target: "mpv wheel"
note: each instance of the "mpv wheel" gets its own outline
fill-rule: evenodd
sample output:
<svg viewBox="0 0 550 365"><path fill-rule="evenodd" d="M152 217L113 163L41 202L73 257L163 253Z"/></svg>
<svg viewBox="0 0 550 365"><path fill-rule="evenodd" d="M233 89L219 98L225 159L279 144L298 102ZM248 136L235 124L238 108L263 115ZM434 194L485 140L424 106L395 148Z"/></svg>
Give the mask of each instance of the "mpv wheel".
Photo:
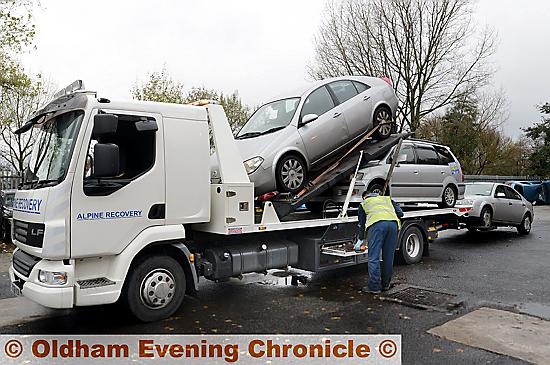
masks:
<svg viewBox="0 0 550 365"><path fill-rule="evenodd" d="M458 196L456 195L458 195L455 189L450 185L448 185L444 190L443 192L442 201L439 205L443 208L451 208L455 206Z"/></svg>
<svg viewBox="0 0 550 365"><path fill-rule="evenodd" d="M293 155L287 155L278 162L276 172L276 180L279 191L283 192L298 193L303 187L305 185L307 173L307 168L305 162L300 157Z"/></svg>
<svg viewBox="0 0 550 365"><path fill-rule="evenodd" d="M529 234L531 230L532 222L529 214L525 214L521 223L519 226L517 226L518 233L521 235L525 235Z"/></svg>
<svg viewBox="0 0 550 365"><path fill-rule="evenodd" d="M373 122L373 126L377 126L380 125L380 127L375 133L375 138L382 140L387 138L391 135L392 131L393 121L392 113L390 109L386 107L380 107L374 112Z"/></svg>

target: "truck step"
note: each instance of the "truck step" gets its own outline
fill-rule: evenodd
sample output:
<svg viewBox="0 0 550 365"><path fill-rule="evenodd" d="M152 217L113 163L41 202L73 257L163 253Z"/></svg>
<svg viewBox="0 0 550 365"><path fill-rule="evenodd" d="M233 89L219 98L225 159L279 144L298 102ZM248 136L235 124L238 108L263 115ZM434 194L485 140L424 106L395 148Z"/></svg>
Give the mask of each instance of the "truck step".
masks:
<svg viewBox="0 0 550 365"><path fill-rule="evenodd" d="M115 283L115 282L104 277L100 277L102 278L96 278L77 281L77 282L81 289L87 289L105 286L112 285L116 284Z"/></svg>

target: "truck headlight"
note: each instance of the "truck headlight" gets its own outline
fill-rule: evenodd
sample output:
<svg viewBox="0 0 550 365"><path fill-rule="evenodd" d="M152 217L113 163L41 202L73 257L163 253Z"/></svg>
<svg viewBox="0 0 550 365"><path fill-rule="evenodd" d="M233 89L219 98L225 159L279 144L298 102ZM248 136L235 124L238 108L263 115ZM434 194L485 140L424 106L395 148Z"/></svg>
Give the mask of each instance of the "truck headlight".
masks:
<svg viewBox="0 0 550 365"><path fill-rule="evenodd" d="M258 156L245 161L244 160L244 164L247 174L251 174L257 170L263 162L265 160L261 157Z"/></svg>
<svg viewBox="0 0 550 365"><path fill-rule="evenodd" d="M65 285L67 282L67 273L65 272L52 272L43 270L39 270L38 275L38 280L42 283L44 283L50 285Z"/></svg>

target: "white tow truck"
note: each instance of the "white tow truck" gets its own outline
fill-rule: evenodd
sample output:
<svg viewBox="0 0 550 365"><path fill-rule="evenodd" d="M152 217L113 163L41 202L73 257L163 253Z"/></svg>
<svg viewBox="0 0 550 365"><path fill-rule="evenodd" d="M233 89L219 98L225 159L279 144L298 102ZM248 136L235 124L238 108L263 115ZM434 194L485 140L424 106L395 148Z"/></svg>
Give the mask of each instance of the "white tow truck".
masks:
<svg viewBox="0 0 550 365"><path fill-rule="evenodd" d="M37 138L24 179L15 197L13 212L13 241L17 247L9 272L14 291L42 305L53 308L98 305L122 301L139 320L152 321L168 317L180 307L185 295L197 293L200 277L219 281L249 273L291 267L315 272L359 264L367 261L367 254L350 250L355 238L357 219L345 210L335 218L312 217L312 213L296 211L309 198L333 186L354 171L358 161L358 153L347 153L298 196L262 202L255 199L253 185L249 180L222 106L212 104L195 106L138 101L114 102L85 90L80 80L64 89L16 133L24 133L36 127ZM467 208L413 210L404 215L398 252L406 263L418 262L439 230L458 227L458 218L467 212ZM365 162L385 153L405 136L392 136L388 140L377 142L366 138L361 148ZM212 133L219 164L220 180L211 183L209 129Z"/></svg>

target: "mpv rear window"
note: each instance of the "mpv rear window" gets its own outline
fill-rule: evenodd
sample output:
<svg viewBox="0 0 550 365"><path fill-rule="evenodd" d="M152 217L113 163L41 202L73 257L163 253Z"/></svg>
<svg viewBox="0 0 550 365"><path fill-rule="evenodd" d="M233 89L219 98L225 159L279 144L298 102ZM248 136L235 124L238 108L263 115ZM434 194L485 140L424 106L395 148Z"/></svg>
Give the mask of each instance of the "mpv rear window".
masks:
<svg viewBox="0 0 550 365"><path fill-rule="evenodd" d="M440 164L445 165L449 164L450 163L454 163L455 161L450 151L447 149L443 147L438 146L434 146L435 149L439 157L440 163Z"/></svg>
<svg viewBox="0 0 550 365"><path fill-rule="evenodd" d="M429 147L420 146L416 146L417 160L417 164L432 165L439 165L439 160L438 155L435 151L435 150Z"/></svg>

